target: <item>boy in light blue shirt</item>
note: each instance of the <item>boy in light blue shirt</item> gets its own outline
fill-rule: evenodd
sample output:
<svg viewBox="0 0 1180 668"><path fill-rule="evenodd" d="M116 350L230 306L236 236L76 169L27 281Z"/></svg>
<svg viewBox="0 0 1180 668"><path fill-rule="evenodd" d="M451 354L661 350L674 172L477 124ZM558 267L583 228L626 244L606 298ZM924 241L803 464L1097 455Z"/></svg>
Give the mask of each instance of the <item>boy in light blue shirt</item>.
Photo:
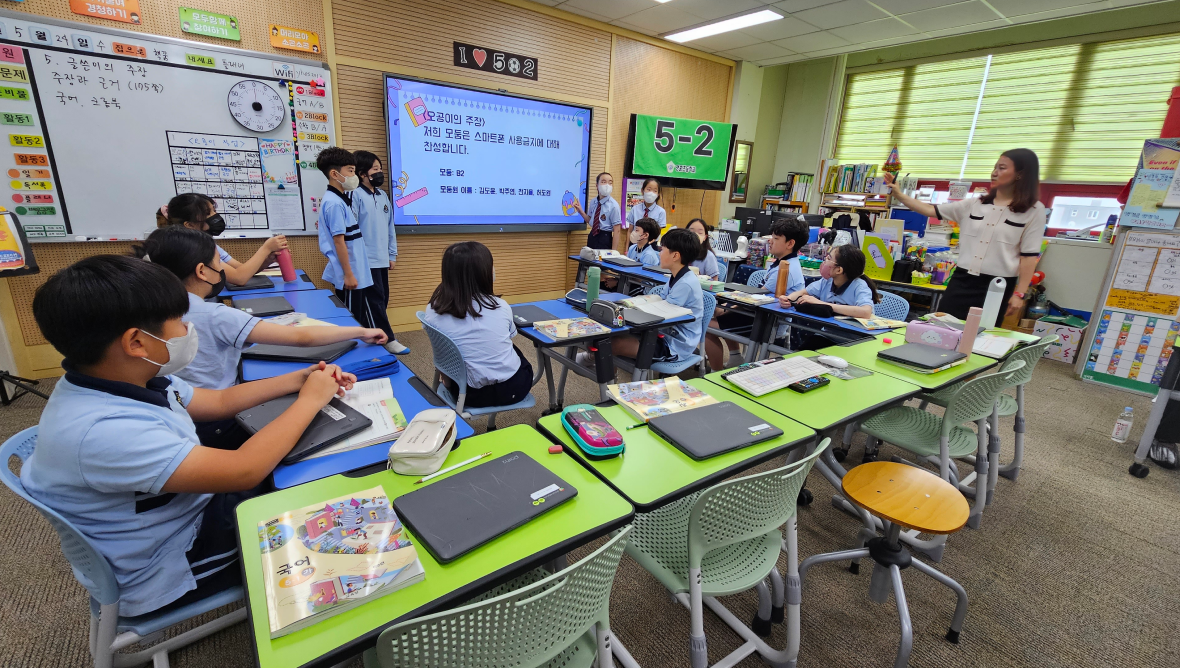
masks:
<svg viewBox="0 0 1180 668"><path fill-rule="evenodd" d="M660 226L656 221L650 218L642 218L636 222L630 233L630 239L632 243L627 252L627 258L640 262L645 266L660 266L661 256L659 250L653 245L660 237Z"/></svg>
<svg viewBox="0 0 1180 668"><path fill-rule="evenodd" d="M398 342L388 320L387 313L389 302L389 272L395 265L397 254L397 244L394 220L394 210L388 194L379 187L384 184L385 177L380 160L374 153L359 150L356 154L356 172L360 179L359 188L352 192L352 204L364 242L368 264L371 272L376 301L372 303L372 313L376 327L385 332L388 338L385 348L394 354L408 354L410 349Z"/></svg>
<svg viewBox="0 0 1180 668"><path fill-rule="evenodd" d="M168 270L141 259L100 254L58 271L37 291L32 307L41 333L64 358L65 376L57 383L41 417L35 450L21 468L21 483L31 496L60 514L85 535L110 564L120 590L118 609L102 612L132 617L193 602L241 583L232 511L237 502L249 496L298 440L309 423L342 387L350 387L355 378L323 363L309 369L220 391L199 389L174 376L196 355L198 339L194 326L181 320L190 305L183 286ZM193 421L224 419L266 401L298 391L298 398L288 410L235 451L214 450L200 445Z"/></svg>
<svg viewBox="0 0 1180 668"><path fill-rule="evenodd" d="M689 260L699 256L701 245L696 235L683 228L674 228L663 235L660 266L672 272L670 282L655 291L669 303L692 311L693 320L660 329L659 344L653 356L653 361L682 361L694 354L701 341L702 333L712 314L705 314L703 296L698 277L688 266ZM639 352L640 340L633 336L624 336L612 340L612 349L617 356L636 358Z"/></svg>

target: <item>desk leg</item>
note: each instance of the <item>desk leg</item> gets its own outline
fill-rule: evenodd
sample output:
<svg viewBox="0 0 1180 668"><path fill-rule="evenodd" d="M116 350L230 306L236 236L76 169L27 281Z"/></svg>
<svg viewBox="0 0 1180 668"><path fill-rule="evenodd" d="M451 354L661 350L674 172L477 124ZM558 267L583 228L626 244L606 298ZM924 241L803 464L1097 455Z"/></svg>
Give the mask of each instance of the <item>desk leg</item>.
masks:
<svg viewBox="0 0 1180 668"><path fill-rule="evenodd" d="M549 400L548 414L556 413L561 407L555 403L556 396L552 365L548 356L544 354L544 349L539 345L535 344L540 370L538 377L534 382L534 386L539 380L539 376L544 375L546 380Z"/></svg>
<svg viewBox="0 0 1180 668"><path fill-rule="evenodd" d="M748 346L743 360L747 364L762 358L765 347L769 342L777 319L761 309L756 309L750 335L751 342Z"/></svg>
<svg viewBox="0 0 1180 668"><path fill-rule="evenodd" d="M560 409L564 404L564 392L569 369L565 364L563 364L557 390L557 409ZM577 347L573 346L568 346L566 352L566 357L571 361L576 360Z"/></svg>
<svg viewBox="0 0 1180 668"><path fill-rule="evenodd" d="M658 330L653 328L644 331L641 337L639 350L635 362L635 366L632 376L632 382L643 380L650 370L659 335Z"/></svg>
<svg viewBox="0 0 1180 668"><path fill-rule="evenodd" d="M575 279L575 288L580 286L585 287L585 280L588 268L585 263L580 262L579 261Z"/></svg>
<svg viewBox="0 0 1180 668"><path fill-rule="evenodd" d="M932 300L932 308L934 312L938 312L942 296L942 291L932 291L931 302Z"/></svg>
<svg viewBox="0 0 1180 668"><path fill-rule="evenodd" d="M615 370L610 338L594 341L592 346L595 363L595 373L600 392L600 401L606 401L610 399L607 386L615 382Z"/></svg>

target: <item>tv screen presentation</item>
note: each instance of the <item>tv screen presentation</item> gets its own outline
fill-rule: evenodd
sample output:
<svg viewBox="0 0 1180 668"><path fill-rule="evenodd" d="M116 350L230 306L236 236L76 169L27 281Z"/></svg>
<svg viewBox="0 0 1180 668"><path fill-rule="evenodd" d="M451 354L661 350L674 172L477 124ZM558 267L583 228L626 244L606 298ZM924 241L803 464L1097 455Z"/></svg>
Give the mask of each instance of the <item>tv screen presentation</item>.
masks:
<svg viewBox="0 0 1180 668"><path fill-rule="evenodd" d="M592 108L387 74L385 78L389 164L384 166L398 232L520 231L534 229L580 229L584 224L573 204L586 201Z"/></svg>

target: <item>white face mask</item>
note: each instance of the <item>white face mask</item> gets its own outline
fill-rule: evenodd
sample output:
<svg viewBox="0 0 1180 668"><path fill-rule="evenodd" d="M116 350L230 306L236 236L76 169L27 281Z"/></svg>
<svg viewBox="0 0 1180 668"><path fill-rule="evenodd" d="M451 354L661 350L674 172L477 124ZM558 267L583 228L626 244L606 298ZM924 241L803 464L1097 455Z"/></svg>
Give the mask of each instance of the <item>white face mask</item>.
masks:
<svg viewBox="0 0 1180 668"><path fill-rule="evenodd" d="M360 183L360 177L354 174L345 178L342 185L343 186L343 190L347 192L352 191L359 187Z"/></svg>
<svg viewBox="0 0 1180 668"><path fill-rule="evenodd" d="M161 364L150 359L144 358L148 362L160 367L156 374L157 377L172 375L184 368L194 360L198 350L198 334L192 322L186 322L187 331L185 335L166 340L160 338L144 330L140 330L149 336L164 343L169 354L167 363Z"/></svg>
<svg viewBox="0 0 1180 668"><path fill-rule="evenodd" d="M600 184L597 189L600 197L609 197L612 192L612 185L608 184Z"/></svg>
<svg viewBox="0 0 1180 668"><path fill-rule="evenodd" d="M644 191L643 196L644 202L649 205L655 203L658 197L658 193L650 191Z"/></svg>

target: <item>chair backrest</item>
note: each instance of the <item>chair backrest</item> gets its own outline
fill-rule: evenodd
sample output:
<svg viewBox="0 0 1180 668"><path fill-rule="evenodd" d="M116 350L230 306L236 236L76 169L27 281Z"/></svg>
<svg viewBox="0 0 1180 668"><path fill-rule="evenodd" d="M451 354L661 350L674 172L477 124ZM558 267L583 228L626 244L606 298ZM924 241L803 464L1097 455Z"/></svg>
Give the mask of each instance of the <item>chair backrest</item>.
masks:
<svg viewBox="0 0 1180 668"><path fill-rule="evenodd" d="M750 274L746 282L746 286L762 287L768 272L765 270L757 270Z"/></svg>
<svg viewBox="0 0 1180 668"><path fill-rule="evenodd" d="M711 246L716 250L722 252L734 252L733 240L728 232L721 230L715 230L709 233L709 238Z"/></svg>
<svg viewBox="0 0 1180 668"><path fill-rule="evenodd" d="M873 312L875 316L894 320L903 321L907 318L909 311L909 303L901 296L888 292L879 290L878 293L881 297L882 301L873 305Z"/></svg>
<svg viewBox="0 0 1180 668"><path fill-rule="evenodd" d="M978 377L963 383L948 402L943 416L942 435L947 437L953 427L985 418L991 414L995 403L1000 393L1011 384L1012 377L1024 367L1024 361L1017 360L1000 371Z"/></svg>
<svg viewBox="0 0 1180 668"><path fill-rule="evenodd" d="M780 527L796 513L798 495L814 462L830 444L830 439L825 438L811 455L791 464L771 471L724 482L706 490L697 498L692 508L689 522L688 561L690 568L700 567L702 558L710 551L763 535Z"/></svg>
<svg viewBox="0 0 1180 668"><path fill-rule="evenodd" d="M467 373L466 366L458 346L446 335L426 322L424 312L418 311L416 315L426 332L431 343L434 366L458 385L460 394L465 394L467 387Z"/></svg>
<svg viewBox="0 0 1180 668"><path fill-rule="evenodd" d="M1036 364L1043 356L1046 348L1060 339L1056 334L1044 337L1038 342L1019 349L1011 353L1000 371L1014 371L1010 384L1012 386L1025 384L1031 380ZM1024 367L1018 367L1014 365L1018 361L1024 361Z"/></svg>
<svg viewBox="0 0 1180 668"><path fill-rule="evenodd" d="M701 337L698 343L698 347L703 356L708 326L712 319L716 306L717 301L713 293L706 291L702 291L703 308L702 313L703 324Z"/></svg>
<svg viewBox="0 0 1180 668"><path fill-rule="evenodd" d="M606 544L578 562L546 578L500 596L392 626L381 633L377 641L377 654L381 668L416 668L422 666L461 666L469 668L542 665L560 654L596 623L609 628L609 598L616 571L630 529L629 525L615 534Z"/></svg>
<svg viewBox="0 0 1180 668"><path fill-rule="evenodd" d="M89 539L60 514L36 500L25 490L19 476L13 473L8 466L10 457L16 456L23 463L33 454L36 444L38 428L32 427L17 433L0 446L0 478L7 487L35 507L45 518L59 536L62 552L72 566L75 577L101 606L116 603L120 597L117 581L108 561L94 546Z"/></svg>

